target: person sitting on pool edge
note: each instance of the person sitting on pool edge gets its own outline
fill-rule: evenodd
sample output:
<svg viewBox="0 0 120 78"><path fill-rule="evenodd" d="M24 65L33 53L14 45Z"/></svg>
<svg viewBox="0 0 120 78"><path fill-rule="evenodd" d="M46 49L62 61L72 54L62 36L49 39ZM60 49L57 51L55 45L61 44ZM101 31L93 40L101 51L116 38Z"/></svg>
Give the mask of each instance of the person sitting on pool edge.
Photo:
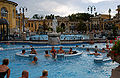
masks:
<svg viewBox="0 0 120 78"><path fill-rule="evenodd" d="M25 50L22 50L22 55L26 54L25 53Z"/></svg>
<svg viewBox="0 0 120 78"><path fill-rule="evenodd" d="M0 67L0 78L4 78L5 76L6 75L7 75L6 78L9 78L10 74L10 70L8 66L9 62L9 60L8 59L4 59L3 62L2 66L1 64Z"/></svg>
<svg viewBox="0 0 120 78"><path fill-rule="evenodd" d="M29 54L37 54L36 50L33 48L31 48L31 53Z"/></svg>
<svg viewBox="0 0 120 78"><path fill-rule="evenodd" d="M37 63L38 58L36 57L34 57L32 63L35 64Z"/></svg>
<svg viewBox="0 0 120 78"><path fill-rule="evenodd" d="M62 48L61 46L60 49L58 51L59 54L65 53L63 49Z"/></svg>
<svg viewBox="0 0 120 78"><path fill-rule="evenodd" d="M48 71L47 70L43 70L42 72L42 76L39 77L42 78L49 78L47 77L48 75Z"/></svg>
<svg viewBox="0 0 120 78"><path fill-rule="evenodd" d="M73 52L72 53L72 49L71 47L68 53L68 54L72 54Z"/></svg>
<svg viewBox="0 0 120 78"><path fill-rule="evenodd" d="M18 77L21 78L28 78L29 74L29 72L25 70L22 72L22 77Z"/></svg>
<svg viewBox="0 0 120 78"><path fill-rule="evenodd" d="M44 57L45 56L46 57L50 57L50 55L49 55L47 50L46 49Z"/></svg>
<svg viewBox="0 0 120 78"><path fill-rule="evenodd" d="M96 49L95 52L96 53L90 53L90 55L95 55L96 56L101 55L99 52L98 54Z"/></svg>

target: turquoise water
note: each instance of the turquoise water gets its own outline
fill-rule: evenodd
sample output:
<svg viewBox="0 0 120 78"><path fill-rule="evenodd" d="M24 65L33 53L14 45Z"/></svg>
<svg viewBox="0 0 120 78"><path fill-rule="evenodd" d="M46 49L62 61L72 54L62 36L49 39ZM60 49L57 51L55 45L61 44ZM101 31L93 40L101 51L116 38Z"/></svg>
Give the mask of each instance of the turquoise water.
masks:
<svg viewBox="0 0 120 78"><path fill-rule="evenodd" d="M85 39L89 39L89 36L87 35L61 35L60 38L60 40L76 40ZM48 35L34 35L36 36L31 36L32 40L48 40ZM29 38L31 37L27 37L27 40L31 39Z"/></svg>
<svg viewBox="0 0 120 78"><path fill-rule="evenodd" d="M109 78L111 74L111 70L117 66L119 65L116 63L112 63L112 61L109 61L101 63L95 63L93 59L96 58L92 55L87 55L88 52L86 52L87 51L79 48L77 50L85 52L79 56L63 58L58 58L60 59L55 60L51 58L45 58L44 55L44 51L46 50L50 50L50 48L44 48L42 49L36 49L36 50L38 53L37 58L38 56L38 63L34 65L35 64L31 64L32 58L29 58L19 57L15 55L16 52L20 52L21 50L22 49L18 50L0 51L0 64L1 64L3 59L5 58L9 58L10 62L10 64L8 65L11 70L11 74L10 78L16 78L20 77L23 70L27 70L29 73L29 78L38 78L42 75L41 71L45 69L48 70L48 78ZM5 48L16 48L24 46L22 45L24 44L8 45L1 44L2 47ZM104 43L97 43L93 45L85 44L84 43L85 47L95 47L93 46L97 45L99 49L100 48L105 47L106 44ZM65 46L74 46L77 44L72 44L70 45L62 45ZM31 45L26 44L25 47L29 47ZM43 46L41 45L33 45L33 47L38 46ZM78 44L77 45L81 46L84 44ZM105 54L101 54L105 56L106 56L106 52ZM43 45L46 46L50 46L48 45ZM63 48L66 49L70 49L68 48ZM93 52L92 50L89 52ZM56 48L57 50L59 49L57 48ZM30 49L25 49L28 50ZM58 46L60 46L59 44Z"/></svg>

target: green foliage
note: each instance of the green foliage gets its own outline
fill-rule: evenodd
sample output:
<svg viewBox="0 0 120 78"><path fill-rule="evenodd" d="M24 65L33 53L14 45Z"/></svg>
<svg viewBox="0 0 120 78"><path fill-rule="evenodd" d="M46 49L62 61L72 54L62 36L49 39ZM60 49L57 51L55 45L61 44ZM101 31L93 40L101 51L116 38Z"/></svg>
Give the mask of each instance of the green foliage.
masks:
<svg viewBox="0 0 120 78"><path fill-rule="evenodd" d="M79 21L79 23L76 29L76 30L81 31L86 31L87 29L87 27L85 23L82 22L84 21Z"/></svg>
<svg viewBox="0 0 120 78"><path fill-rule="evenodd" d="M63 29L62 28L58 26L57 29L57 33L62 32L65 30Z"/></svg>
<svg viewBox="0 0 120 78"><path fill-rule="evenodd" d="M35 14L35 16L34 14L32 18L35 19L40 19L40 18L39 14Z"/></svg>
<svg viewBox="0 0 120 78"><path fill-rule="evenodd" d="M54 15L50 14L52 15L46 15L45 18L48 19L54 19Z"/></svg>
<svg viewBox="0 0 120 78"><path fill-rule="evenodd" d="M93 16L87 13L75 13L77 14L73 14L68 16L71 22L72 21L81 21L79 20L85 21L90 20L90 17L94 17Z"/></svg>
<svg viewBox="0 0 120 78"><path fill-rule="evenodd" d="M112 25L113 33L115 39L118 34L117 33L117 27L114 25Z"/></svg>
<svg viewBox="0 0 120 78"><path fill-rule="evenodd" d="M120 41L119 39L116 43L115 41L113 48L112 46L112 51L116 51L114 52L120 55Z"/></svg>

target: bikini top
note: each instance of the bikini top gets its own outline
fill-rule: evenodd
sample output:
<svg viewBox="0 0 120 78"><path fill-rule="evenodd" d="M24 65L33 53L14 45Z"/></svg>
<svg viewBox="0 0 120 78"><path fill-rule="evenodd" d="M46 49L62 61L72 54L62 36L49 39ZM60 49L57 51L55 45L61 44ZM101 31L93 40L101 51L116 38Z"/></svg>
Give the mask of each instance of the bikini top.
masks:
<svg viewBox="0 0 120 78"><path fill-rule="evenodd" d="M0 72L0 78L4 78L6 74L7 74L9 69L8 69L4 72Z"/></svg>

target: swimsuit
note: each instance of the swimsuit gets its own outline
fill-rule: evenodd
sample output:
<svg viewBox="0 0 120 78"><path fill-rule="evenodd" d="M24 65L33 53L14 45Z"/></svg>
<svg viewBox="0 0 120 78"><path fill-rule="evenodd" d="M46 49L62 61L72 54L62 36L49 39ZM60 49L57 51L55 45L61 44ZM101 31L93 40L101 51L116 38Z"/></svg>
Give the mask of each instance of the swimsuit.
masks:
<svg viewBox="0 0 120 78"><path fill-rule="evenodd" d="M8 69L4 72L0 72L0 78L4 78L6 74L7 74L9 69Z"/></svg>

